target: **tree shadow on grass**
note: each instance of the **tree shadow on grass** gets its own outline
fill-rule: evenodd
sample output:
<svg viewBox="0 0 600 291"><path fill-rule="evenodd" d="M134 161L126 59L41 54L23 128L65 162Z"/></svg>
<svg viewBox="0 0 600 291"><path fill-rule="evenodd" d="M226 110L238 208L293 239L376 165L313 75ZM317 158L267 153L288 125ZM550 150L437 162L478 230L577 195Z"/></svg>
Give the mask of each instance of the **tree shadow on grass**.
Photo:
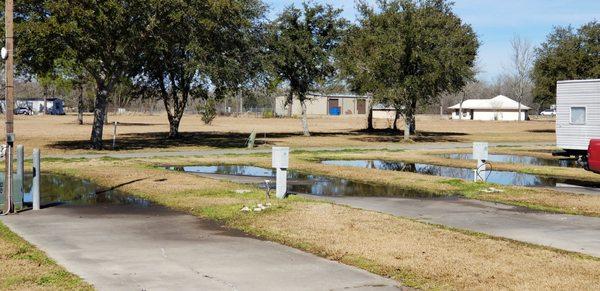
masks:
<svg viewBox="0 0 600 291"><path fill-rule="evenodd" d="M163 132L149 132L147 133L138 133L122 134L117 136L116 145L116 150L138 150L150 148L156 148L163 149L190 146L203 146L217 148L240 148L245 146L248 138L249 134L241 133L200 132L188 132L180 133L180 138L172 139L167 138L167 133ZM81 150L90 149L90 140L70 140L68 141L59 141L49 146L52 148L66 150ZM112 149L112 140L106 139L104 142L104 149ZM257 140L254 145L260 145L266 142Z"/></svg>
<svg viewBox="0 0 600 291"><path fill-rule="evenodd" d="M134 122L118 122L118 127L125 126L161 126L165 124L156 123L152 123ZM109 126L113 123L107 123L109 124L105 126Z"/></svg>
<svg viewBox="0 0 600 291"><path fill-rule="evenodd" d="M153 148L164 149L182 147L192 147L194 146L226 149L231 148L245 148L250 133L219 132L181 132L179 138L173 139L167 138L167 133L163 132L149 132L145 133L136 133L122 134L118 135L116 143L116 150L140 150ZM346 132L313 132L309 138L314 137L346 137L351 140L361 141L366 143L373 142L399 142L403 136L401 131L386 130L381 130L368 131L364 130L358 130ZM420 142L446 142L459 141L458 136L467 134L459 133L437 132L419 132L412 140ZM89 140L70 140L66 141L59 141L48 146L52 148L64 150L85 150L90 149L90 144ZM301 132L266 133L266 139L281 139L293 137L303 137ZM266 145L272 145L273 141L265 140L265 133L258 133L255 142L255 146ZM106 139L104 143L104 148L108 150L112 150L112 140Z"/></svg>
<svg viewBox="0 0 600 291"><path fill-rule="evenodd" d="M400 130L394 130L387 128L389 129L357 130L356 132L366 136L355 137L350 139L366 142L399 142L403 140L404 131ZM458 142L462 141L459 137L469 135L465 133L449 132L439 132L417 131L417 133L411 136L411 139L416 142Z"/></svg>
<svg viewBox="0 0 600 291"><path fill-rule="evenodd" d="M557 131L554 129L534 129L532 130L527 130L527 132L536 133L554 133Z"/></svg>

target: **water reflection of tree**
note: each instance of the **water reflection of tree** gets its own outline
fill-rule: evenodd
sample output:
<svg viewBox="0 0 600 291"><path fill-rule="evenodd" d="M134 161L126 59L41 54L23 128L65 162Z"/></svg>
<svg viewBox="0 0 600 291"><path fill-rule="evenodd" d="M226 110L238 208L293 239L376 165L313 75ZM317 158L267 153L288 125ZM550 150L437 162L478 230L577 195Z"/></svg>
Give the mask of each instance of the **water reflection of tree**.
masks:
<svg viewBox="0 0 600 291"><path fill-rule="evenodd" d="M379 169L386 170L394 171L409 172L416 172L416 167L414 163L393 162L389 161L380 161L379 164Z"/></svg>

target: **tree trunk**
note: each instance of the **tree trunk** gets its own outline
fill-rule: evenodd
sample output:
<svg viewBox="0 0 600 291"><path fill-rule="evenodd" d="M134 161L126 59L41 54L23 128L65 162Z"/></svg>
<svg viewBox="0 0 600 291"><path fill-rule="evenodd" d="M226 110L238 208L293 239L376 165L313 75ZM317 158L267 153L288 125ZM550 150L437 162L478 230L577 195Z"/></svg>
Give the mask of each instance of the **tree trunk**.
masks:
<svg viewBox="0 0 600 291"><path fill-rule="evenodd" d="M463 112L463 103L465 100L466 94L463 90L463 92L460 103L459 108L459 120L462 120Z"/></svg>
<svg viewBox="0 0 600 291"><path fill-rule="evenodd" d="M44 85L43 88L43 93L44 103L42 112L43 114L47 114L47 98L48 92L49 90L47 85Z"/></svg>
<svg viewBox="0 0 600 291"><path fill-rule="evenodd" d="M302 119L303 131L303 135L308 137L310 134L308 127L307 117L307 113L305 101L301 101Z"/></svg>
<svg viewBox="0 0 600 291"><path fill-rule="evenodd" d="M409 131L411 135L415 134L416 132L416 119L415 114L417 111L417 101L418 100L414 99L411 101L410 114L407 115L411 117L408 118L409 124Z"/></svg>
<svg viewBox="0 0 600 291"><path fill-rule="evenodd" d="M404 140L406 141L410 140L411 134L411 130L414 123L414 115L411 114L413 113L407 113L408 114L405 114L404 122L405 120L404 136Z"/></svg>
<svg viewBox="0 0 600 291"><path fill-rule="evenodd" d="M181 120L181 118L177 116L171 116L170 114L169 119L169 134L168 138L173 139L178 138L180 137L179 132L179 127Z"/></svg>
<svg viewBox="0 0 600 291"><path fill-rule="evenodd" d="M239 113L240 117L242 115L244 111L243 106L243 97L241 92L238 93L239 99Z"/></svg>
<svg viewBox="0 0 600 291"><path fill-rule="evenodd" d="M371 102L370 103L368 108L367 125L367 130L370 131L374 130L373 121L373 110Z"/></svg>
<svg viewBox="0 0 600 291"><path fill-rule="evenodd" d="M101 150L103 149L103 142L102 138L103 134L104 121L106 114L106 108L108 103L109 91L107 87L102 83L98 81L94 109L94 118L91 136L91 145L92 149Z"/></svg>
<svg viewBox="0 0 600 291"><path fill-rule="evenodd" d="M290 91L286 102L288 106L288 117L292 117L293 111L293 93Z"/></svg>
<svg viewBox="0 0 600 291"><path fill-rule="evenodd" d="M397 122L399 118L399 112L396 108L395 113L394 120L392 125L392 129L394 130L398 130L397 123Z"/></svg>
<svg viewBox="0 0 600 291"><path fill-rule="evenodd" d="M518 117L517 121L520 122L521 120L521 105L522 97L519 97L518 100Z"/></svg>
<svg viewBox="0 0 600 291"><path fill-rule="evenodd" d="M79 125L83 125L84 102L83 97L83 88L80 84L79 88L78 105L78 123Z"/></svg>
<svg viewBox="0 0 600 291"><path fill-rule="evenodd" d="M185 90L181 90L184 92L179 93L175 91L168 92L163 86L161 90L162 92L164 105L167 112L169 123L169 133L168 138L173 139L180 137L179 130L179 126L185 110L187 102L189 91Z"/></svg>

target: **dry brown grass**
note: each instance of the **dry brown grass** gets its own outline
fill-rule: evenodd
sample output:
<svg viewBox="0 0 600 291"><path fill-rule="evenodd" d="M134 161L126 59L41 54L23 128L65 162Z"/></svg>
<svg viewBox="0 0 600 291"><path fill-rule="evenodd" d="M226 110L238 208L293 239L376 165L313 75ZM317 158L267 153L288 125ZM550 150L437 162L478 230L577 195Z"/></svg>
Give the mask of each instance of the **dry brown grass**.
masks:
<svg viewBox="0 0 600 291"><path fill-rule="evenodd" d="M399 152L317 153L310 153L292 154L291 164L293 169L309 173L325 175L368 183L397 186L398 195L413 195L417 193L436 196L451 195L461 195L474 199L511 204L547 211L592 216L600 216L600 196L579 194L556 191L545 188L498 186L496 188L504 189L504 193L485 193L478 190L488 188L484 185L467 182L454 183L455 179L407 172L389 171L351 167L324 165L318 162L319 159L383 159L416 162L425 162L456 166L457 164L448 164L447 160L411 151ZM156 158L151 161L174 165L211 164L224 164L255 165L270 168L270 158L266 156L251 156L192 157L180 158ZM463 161L465 167L470 167L471 162ZM570 169L577 172L584 171L579 169Z"/></svg>
<svg viewBox="0 0 600 291"><path fill-rule="evenodd" d="M401 137L400 133L382 129L374 132L362 132L366 122L364 117L321 117L308 119L313 136L305 137L301 135L300 120L291 118L269 119L246 117L217 117L211 126L204 125L198 115L186 115L181 124L182 139L176 140L165 140L169 128L166 115L159 115L121 115L109 116L109 122L119 121L117 146L119 150L137 151L182 150L216 148L236 148L243 147L248 136L253 130L257 132L257 146L285 145L295 147L317 147L388 146L398 143ZM417 128L420 133L416 140L420 142L464 141L483 140L493 142L505 141L550 142L554 141L554 121L505 122L451 121L420 115L417 119ZM28 148L38 147L47 153L62 154L88 151L92 116L85 116L86 125L77 125L75 115L64 116L17 116L15 123L17 143L23 144ZM106 125L104 131L104 138L110 146L112 137L112 125ZM376 120L377 127L384 128L388 126L384 120ZM2 123L0 130L4 130Z"/></svg>
<svg viewBox="0 0 600 291"><path fill-rule="evenodd" d="M90 178L104 186L108 187L143 178L147 179L125 185L120 189L196 215L220 219L230 225L254 234L369 270L373 272L391 277L411 286L427 289L586 289L591 290L600 288L600 261L593 258L476 234L453 230L378 213L319 202L293 199L278 202L275 211L247 215L238 211L240 205L258 197L246 198L242 195L231 195L230 190L248 187L187 174L166 171L149 167L151 161L131 160L91 160L93 161L47 162L44 169ZM205 159L171 158L170 163L227 162L240 157L214 157ZM245 157L241 162L265 163L266 159L259 157ZM153 159L157 164L168 160L162 159Z"/></svg>
<svg viewBox="0 0 600 291"><path fill-rule="evenodd" d="M507 289L525 290L538 289L600 289L600 261L578 258L550 250L538 248L505 240L501 240L458 232L383 214L359 210L335 205L306 203L297 205L289 211L267 216L260 216L251 224L257 228L275 233L291 243L308 244L326 256L344 262L353 263L358 259L376 263L376 267L392 278L410 280L421 288L462 289L484 290Z"/></svg>

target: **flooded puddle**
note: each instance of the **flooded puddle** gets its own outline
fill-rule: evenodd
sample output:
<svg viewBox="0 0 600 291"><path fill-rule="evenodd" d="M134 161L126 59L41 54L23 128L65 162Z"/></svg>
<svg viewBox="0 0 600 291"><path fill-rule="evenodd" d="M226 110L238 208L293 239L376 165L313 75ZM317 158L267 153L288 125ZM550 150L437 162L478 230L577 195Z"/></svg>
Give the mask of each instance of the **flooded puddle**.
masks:
<svg viewBox="0 0 600 291"><path fill-rule="evenodd" d="M572 167L578 167L575 159L545 159L536 157L528 156L511 155L503 154L489 154L488 159L491 162L498 162L505 163L520 164L542 166ZM472 160L472 154L468 153L454 153L452 154L447 154L437 155L437 156L445 158L467 160Z"/></svg>
<svg viewBox="0 0 600 291"><path fill-rule="evenodd" d="M365 168L385 170L399 171L416 173L429 175L463 179L469 181L474 181L474 174L472 169L459 168L433 165L416 163L406 163L393 161L373 160L328 160L322 162L323 164L341 166L345 166ZM529 174L525 174L507 171L491 171L487 177L487 182L504 185L523 186L534 187L539 186L556 187L564 184L585 187L600 187L600 183L573 180L550 178Z"/></svg>
<svg viewBox="0 0 600 291"><path fill-rule="evenodd" d="M261 177L274 177L275 173L274 169L270 169L253 166L227 165L218 165L216 166L194 166L172 167L168 167L168 169L173 170L195 173L213 174L236 175L244 176Z"/></svg>
<svg viewBox="0 0 600 291"><path fill-rule="evenodd" d="M399 187L380 185L376 185L365 183L351 181L346 179L317 175L306 174L294 171L288 171L288 191L291 193L299 193L323 196L388 196L409 197L432 198L437 196L427 194L415 193L416 191L408 191ZM167 167L167 169L187 172L191 173L231 175L257 177L270 178L275 181L275 170L252 166L224 165L218 166L195 166L173 167Z"/></svg>
<svg viewBox="0 0 600 291"><path fill-rule="evenodd" d="M40 199L41 206L58 205L62 204L75 205L113 204L134 205L146 207L150 206L150 202L144 199L124 194L117 190L103 188L88 180L61 175L42 174L41 178ZM26 205L31 205L32 201L31 189L32 179L32 175L25 175L24 188L25 195L23 199Z"/></svg>

